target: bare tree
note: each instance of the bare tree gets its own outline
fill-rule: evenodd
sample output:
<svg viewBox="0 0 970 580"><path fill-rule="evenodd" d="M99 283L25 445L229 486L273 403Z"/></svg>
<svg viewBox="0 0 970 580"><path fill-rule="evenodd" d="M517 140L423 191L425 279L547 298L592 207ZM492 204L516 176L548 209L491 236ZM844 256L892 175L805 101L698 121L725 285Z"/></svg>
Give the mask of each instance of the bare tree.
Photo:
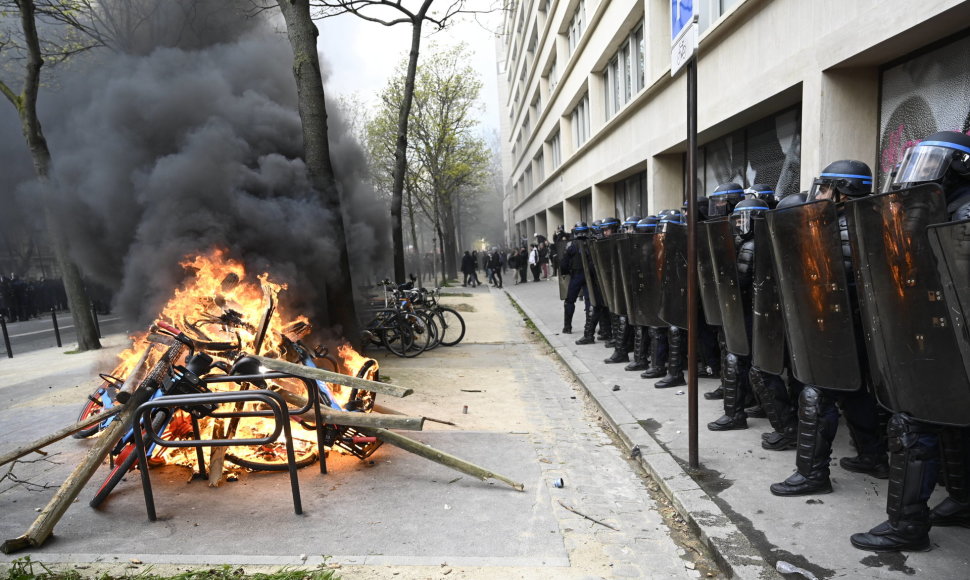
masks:
<svg viewBox="0 0 970 580"><path fill-rule="evenodd" d="M65 3L54 0L38 3L33 0L7 0L0 5L0 10L5 14L15 14L19 19L20 39L12 35L0 38L0 51L5 52L4 56L13 55L7 62L23 59L22 89L18 93L4 81L0 79L0 91L17 110L25 140L31 156L43 199L42 203L46 228L62 278L77 333L79 351L86 351L101 348L88 297L79 269L69 255L69 241L55 214L50 181L51 155L37 112L37 101L41 83L41 70L45 62L45 57L55 59L62 58L91 47L91 43L80 42L69 33L63 37L61 43L49 41L42 46L37 24L38 14L51 16L55 20L60 20L56 15L66 13Z"/></svg>
<svg viewBox="0 0 970 580"><path fill-rule="evenodd" d="M493 2L486 3L479 0L474 4L487 5L484 10L467 9L465 0L447 0L438 2L436 6L445 6L440 12L431 8L436 0L416 0L409 2L402 0L310 0L316 10L315 17L323 18L346 14L352 14L365 20L387 26L411 24L412 34L403 95L398 114L396 143L391 205L391 230L395 280L403 282L406 274L405 269L402 218L402 203L407 163L406 159L408 148L408 123L413 100L415 78L418 62L423 27L426 23L443 30L458 14L481 14L491 12Z"/></svg>
<svg viewBox="0 0 970 580"><path fill-rule="evenodd" d="M352 289L349 257L346 242L340 196L330 155L326 102L316 44L318 30L311 18L309 0L276 0L286 23L287 34L294 54L293 72L297 87L298 105L303 131L305 152L304 157L307 166L310 183L319 194L322 204L333 214L333 221L330 225L338 254L337 269L325 282L327 304L331 322L339 324L343 335L355 344L359 342L360 335Z"/></svg>

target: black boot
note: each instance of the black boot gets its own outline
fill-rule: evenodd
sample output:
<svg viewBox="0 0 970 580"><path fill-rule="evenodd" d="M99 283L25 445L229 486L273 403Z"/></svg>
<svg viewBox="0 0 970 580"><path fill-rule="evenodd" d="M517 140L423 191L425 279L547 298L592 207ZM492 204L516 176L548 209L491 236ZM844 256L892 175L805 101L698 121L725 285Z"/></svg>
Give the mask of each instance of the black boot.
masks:
<svg viewBox="0 0 970 580"><path fill-rule="evenodd" d="M844 457L840 459L840 466L848 471L866 474L878 479L888 479L889 475L889 466L888 461L885 455L868 455L860 454L855 457Z"/></svg>
<svg viewBox="0 0 970 580"><path fill-rule="evenodd" d="M670 327L668 334L668 347L667 370L667 375L653 386L659 389L668 388L686 385L683 373L682 341L687 332L675 327Z"/></svg>
<svg viewBox="0 0 970 580"><path fill-rule="evenodd" d="M708 429L714 431L739 430L748 428L746 415L743 406L743 392L741 394L738 358L730 353L726 358L723 384L724 388L724 414L714 422L708 423Z"/></svg>
<svg viewBox="0 0 970 580"><path fill-rule="evenodd" d="M618 315L610 312L607 318L609 321L609 335L603 339L605 343L604 346L607 348L617 348L617 342L620 340L624 325L624 319Z"/></svg>
<svg viewBox="0 0 970 580"><path fill-rule="evenodd" d="M595 307L593 314L587 313L583 334L581 338L575 341L575 344L582 345L592 344L595 342L594 335L595 328L597 321L597 319Z"/></svg>
<svg viewBox="0 0 970 580"><path fill-rule="evenodd" d="M796 461L796 472L782 482L771 484L770 489L771 493L778 496L798 496L831 493L832 489L829 473L829 461L831 450L831 442L829 434L821 414L822 399L825 395L815 387L807 386L801 393L799 406L798 443Z"/></svg>
<svg viewBox="0 0 970 580"><path fill-rule="evenodd" d="M767 438L763 438L762 447L769 450L784 450L796 448L797 421L789 413L776 391L785 389L784 384L777 375L770 375L752 366L749 376L753 391L761 402L761 407L775 431ZM747 408L745 412L751 416Z"/></svg>
<svg viewBox="0 0 970 580"><path fill-rule="evenodd" d="M641 378L650 379L663 377L666 373L666 354L667 354L665 329L653 327L648 327L647 331L649 340L649 365L645 371L640 374Z"/></svg>
<svg viewBox="0 0 970 580"><path fill-rule="evenodd" d="M607 342L612 339L612 320L611 315L604 305L599 307L602 312L601 316L598 321L599 327L597 334L597 338L602 341Z"/></svg>
<svg viewBox="0 0 970 580"><path fill-rule="evenodd" d="M969 430L959 428L944 428L941 433L940 439L943 461L943 473L948 497L930 511L930 523L934 526L957 526L970 527L970 480L970 476L967 472L970 467L967 462Z"/></svg>
<svg viewBox="0 0 970 580"><path fill-rule="evenodd" d="M624 371L638 371L645 370L648 366L647 362L648 356L647 350L649 346L649 338L647 335L647 328L643 326L636 326L634 331L633 360L634 361L624 367Z"/></svg>
<svg viewBox="0 0 970 580"><path fill-rule="evenodd" d="M871 551L923 551L929 549L930 512L926 503L935 486L939 465L939 450L938 439L922 426L903 414L896 414L890 421L889 429L890 463L889 489L887 495L887 513L890 519L872 528L869 532L853 534L850 539L852 545L859 549Z"/></svg>
<svg viewBox="0 0 970 580"><path fill-rule="evenodd" d="M575 303L566 301L564 304L564 322L562 332L564 334L571 334L572 330L572 320L574 315L575 307Z"/></svg>
<svg viewBox="0 0 970 580"><path fill-rule="evenodd" d="M708 392L703 395L705 399L710 400L720 400L724 398L724 390L723 385L720 385L713 391Z"/></svg>
<svg viewBox="0 0 970 580"><path fill-rule="evenodd" d="M625 316L617 316L615 320L614 345L614 351L611 356L604 360L604 363L610 364L624 362L629 362L628 349L626 348L628 336L632 331L633 327L627 323Z"/></svg>

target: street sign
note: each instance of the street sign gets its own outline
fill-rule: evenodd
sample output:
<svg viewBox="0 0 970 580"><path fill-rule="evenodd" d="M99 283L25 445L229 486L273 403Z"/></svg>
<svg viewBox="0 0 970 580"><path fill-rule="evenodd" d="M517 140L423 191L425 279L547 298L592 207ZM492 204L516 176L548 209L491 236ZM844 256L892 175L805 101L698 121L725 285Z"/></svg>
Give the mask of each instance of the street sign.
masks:
<svg viewBox="0 0 970 580"><path fill-rule="evenodd" d="M671 76L674 76L695 53L698 45L698 0L670 0L671 14Z"/></svg>

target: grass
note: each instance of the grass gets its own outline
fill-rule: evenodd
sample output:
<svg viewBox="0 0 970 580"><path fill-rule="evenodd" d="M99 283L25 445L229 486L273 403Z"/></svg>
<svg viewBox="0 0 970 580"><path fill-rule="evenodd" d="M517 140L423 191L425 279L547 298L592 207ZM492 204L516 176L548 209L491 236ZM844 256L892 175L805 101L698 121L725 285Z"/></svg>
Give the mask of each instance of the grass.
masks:
<svg viewBox="0 0 970 580"><path fill-rule="evenodd" d="M226 564L219 567L200 568L169 576L158 575L153 573L150 568L142 572L132 573L127 572L122 575L103 574L91 577L101 580L273 580L340 580L334 570L328 569L322 564L314 569L300 569L284 567L274 573L261 573L247 574L243 568ZM75 569L66 569L62 570L50 567L40 562L32 560L29 555L12 561L5 576L0 576L0 580L80 580L87 577Z"/></svg>

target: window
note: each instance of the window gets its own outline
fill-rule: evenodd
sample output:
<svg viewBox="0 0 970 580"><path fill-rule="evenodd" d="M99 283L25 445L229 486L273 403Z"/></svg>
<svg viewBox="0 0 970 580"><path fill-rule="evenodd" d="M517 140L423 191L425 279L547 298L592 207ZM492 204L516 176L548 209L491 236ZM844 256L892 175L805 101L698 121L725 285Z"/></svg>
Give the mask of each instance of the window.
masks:
<svg viewBox="0 0 970 580"><path fill-rule="evenodd" d="M556 61L554 60L551 65L548 75L549 87L549 91L552 92L555 88L559 81Z"/></svg>
<svg viewBox="0 0 970 580"><path fill-rule="evenodd" d="M541 150L534 159L535 172L536 176L536 180L539 184L545 179L544 166L544 154Z"/></svg>
<svg viewBox="0 0 970 580"><path fill-rule="evenodd" d="M532 104L532 111L537 121L542 112L542 104L541 93L537 92L535 99Z"/></svg>
<svg viewBox="0 0 970 580"><path fill-rule="evenodd" d="M585 29L585 0L580 0L571 19L567 30L568 46L570 55L574 52L582 36Z"/></svg>
<svg viewBox="0 0 970 580"><path fill-rule="evenodd" d="M580 219L588 224L592 223L593 220L592 215L592 195L588 195L580 199L579 203L580 207Z"/></svg>
<svg viewBox="0 0 970 580"><path fill-rule="evenodd" d="M574 142L577 149L589 139L590 133L589 106L589 98L587 93L573 110L571 117L572 121Z"/></svg>
<svg viewBox="0 0 970 580"><path fill-rule="evenodd" d="M533 181L533 175L531 166L525 169L524 174L524 192L527 196L531 194L534 186Z"/></svg>
<svg viewBox="0 0 970 580"><path fill-rule="evenodd" d="M643 21L640 21L610 60L604 72L605 80L605 95L606 117L611 118L645 86L644 61Z"/></svg>
<svg viewBox="0 0 970 580"><path fill-rule="evenodd" d="M643 216L647 206L646 171L632 175L614 184L615 215L621 219L630 216L638 215Z"/></svg>
<svg viewBox="0 0 970 580"><path fill-rule="evenodd" d="M562 159L561 154L561 133L557 132L549 142L551 153L551 164L553 169L558 168L561 164Z"/></svg>

